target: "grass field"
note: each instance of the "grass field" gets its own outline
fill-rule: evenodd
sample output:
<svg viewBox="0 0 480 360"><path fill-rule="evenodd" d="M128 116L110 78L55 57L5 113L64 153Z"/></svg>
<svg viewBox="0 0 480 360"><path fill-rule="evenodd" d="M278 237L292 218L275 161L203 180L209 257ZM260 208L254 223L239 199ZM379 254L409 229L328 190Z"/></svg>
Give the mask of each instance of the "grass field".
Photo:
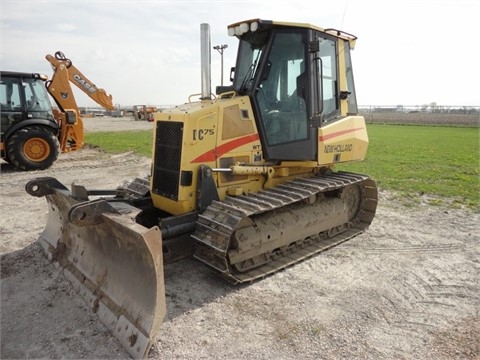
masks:
<svg viewBox="0 0 480 360"><path fill-rule="evenodd" d="M480 132L478 128L466 128L418 126L384 125L369 124L368 129L370 142L367 157L363 162L338 166L339 169L368 174L376 180L380 188L396 190L407 196L415 197L419 194L426 194L452 198L460 204L464 204L470 207L478 208L480 200L479 137Z"/></svg>
<svg viewBox="0 0 480 360"><path fill-rule="evenodd" d="M117 153L132 151L140 155L151 157L152 151L153 136L151 130L147 130L143 131L130 131L108 132L93 132L85 133L85 142L90 145L98 147L108 152Z"/></svg>
<svg viewBox="0 0 480 360"><path fill-rule="evenodd" d="M440 197L434 201L442 202L442 196L451 199L458 205L463 204L478 210L480 203L480 165L479 161L480 133L479 128L452 127L384 125L368 124L370 143L366 160L358 163L339 165L336 169L368 174L377 181L380 188L394 190L403 196L414 199L420 194L434 195ZM134 151L140 155L151 156L152 146L152 131L132 131L130 132L118 132L86 133L86 142L110 152Z"/></svg>

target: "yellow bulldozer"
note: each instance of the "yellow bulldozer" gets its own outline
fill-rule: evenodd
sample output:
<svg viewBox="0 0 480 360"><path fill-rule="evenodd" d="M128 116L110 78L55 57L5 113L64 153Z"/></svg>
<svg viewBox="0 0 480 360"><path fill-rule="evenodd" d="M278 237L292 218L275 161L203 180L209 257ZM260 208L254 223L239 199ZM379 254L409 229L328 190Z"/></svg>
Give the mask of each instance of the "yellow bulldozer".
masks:
<svg viewBox="0 0 480 360"><path fill-rule="evenodd" d="M73 184L69 188L54 178L37 178L26 184L26 191L33 196L45 196L49 204L49 214L46 227L39 240L49 258L63 268L68 279L133 358L145 358L166 313L163 273L164 264L192 256L205 264L220 276L233 283L251 282L269 275L339 244L365 231L373 220L377 205L376 183L366 175L332 171L335 164L364 160L367 151L368 139L364 118L358 115L350 54L357 37L343 31L304 24L253 19L228 26L228 34L239 39L237 61L231 72L232 86L218 86L214 96L210 88L210 36L208 24L201 24L202 92L191 96L188 103L155 114L152 168L149 178L137 178L114 190L100 191Z"/></svg>

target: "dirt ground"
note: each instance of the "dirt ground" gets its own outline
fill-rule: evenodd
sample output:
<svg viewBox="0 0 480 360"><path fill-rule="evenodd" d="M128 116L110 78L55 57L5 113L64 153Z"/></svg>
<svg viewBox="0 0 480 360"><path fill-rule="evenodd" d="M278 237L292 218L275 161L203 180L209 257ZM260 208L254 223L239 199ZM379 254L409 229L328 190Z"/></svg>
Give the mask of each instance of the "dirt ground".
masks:
<svg viewBox="0 0 480 360"><path fill-rule="evenodd" d="M436 202L422 196L414 205L392 192L381 191L377 215L367 232L327 252L251 285L233 286L212 274L207 268L194 260L186 260L164 267L168 313L149 356L153 359L394 359L480 359L480 214L464 209L428 205ZM78 152L62 155L52 168L44 171L18 172L1 162L0 187L1 218L0 224L1 282L1 358L104 359L128 358L127 354L75 292L55 267L48 262L36 241L46 222L47 210L46 199L29 197L23 188L28 180L43 176L54 176L68 186L73 182L92 188L113 188L125 181L149 173L150 160L130 153L113 155L86 148ZM152 124L124 119L86 119L86 131L106 129L115 121L114 129L150 128Z"/></svg>

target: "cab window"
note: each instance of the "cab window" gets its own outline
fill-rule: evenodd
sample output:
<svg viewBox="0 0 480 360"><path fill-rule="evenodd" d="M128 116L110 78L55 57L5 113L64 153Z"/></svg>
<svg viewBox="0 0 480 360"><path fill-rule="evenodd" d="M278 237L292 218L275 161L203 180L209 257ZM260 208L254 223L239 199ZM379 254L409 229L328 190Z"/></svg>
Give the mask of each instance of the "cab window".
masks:
<svg viewBox="0 0 480 360"><path fill-rule="evenodd" d="M19 80L17 79L2 79L0 82L0 95L1 111L21 111L20 85Z"/></svg>

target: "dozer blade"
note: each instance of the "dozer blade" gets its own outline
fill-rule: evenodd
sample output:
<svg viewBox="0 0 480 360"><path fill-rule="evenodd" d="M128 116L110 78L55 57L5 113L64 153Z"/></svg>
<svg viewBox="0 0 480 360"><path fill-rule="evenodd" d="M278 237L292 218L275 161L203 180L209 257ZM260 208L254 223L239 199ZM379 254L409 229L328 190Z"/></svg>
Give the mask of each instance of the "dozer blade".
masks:
<svg viewBox="0 0 480 360"><path fill-rule="evenodd" d="M140 210L124 202L108 202L103 199L89 201L85 198L87 191L82 187L72 187L72 192L54 178L38 178L27 183L26 190L30 195L38 197L46 196L49 206L48 222L39 240L48 258L61 268L76 290L86 301L99 318L120 342L132 358L145 358L166 314L165 293L163 274L162 236L158 227L146 228L134 221Z"/></svg>

